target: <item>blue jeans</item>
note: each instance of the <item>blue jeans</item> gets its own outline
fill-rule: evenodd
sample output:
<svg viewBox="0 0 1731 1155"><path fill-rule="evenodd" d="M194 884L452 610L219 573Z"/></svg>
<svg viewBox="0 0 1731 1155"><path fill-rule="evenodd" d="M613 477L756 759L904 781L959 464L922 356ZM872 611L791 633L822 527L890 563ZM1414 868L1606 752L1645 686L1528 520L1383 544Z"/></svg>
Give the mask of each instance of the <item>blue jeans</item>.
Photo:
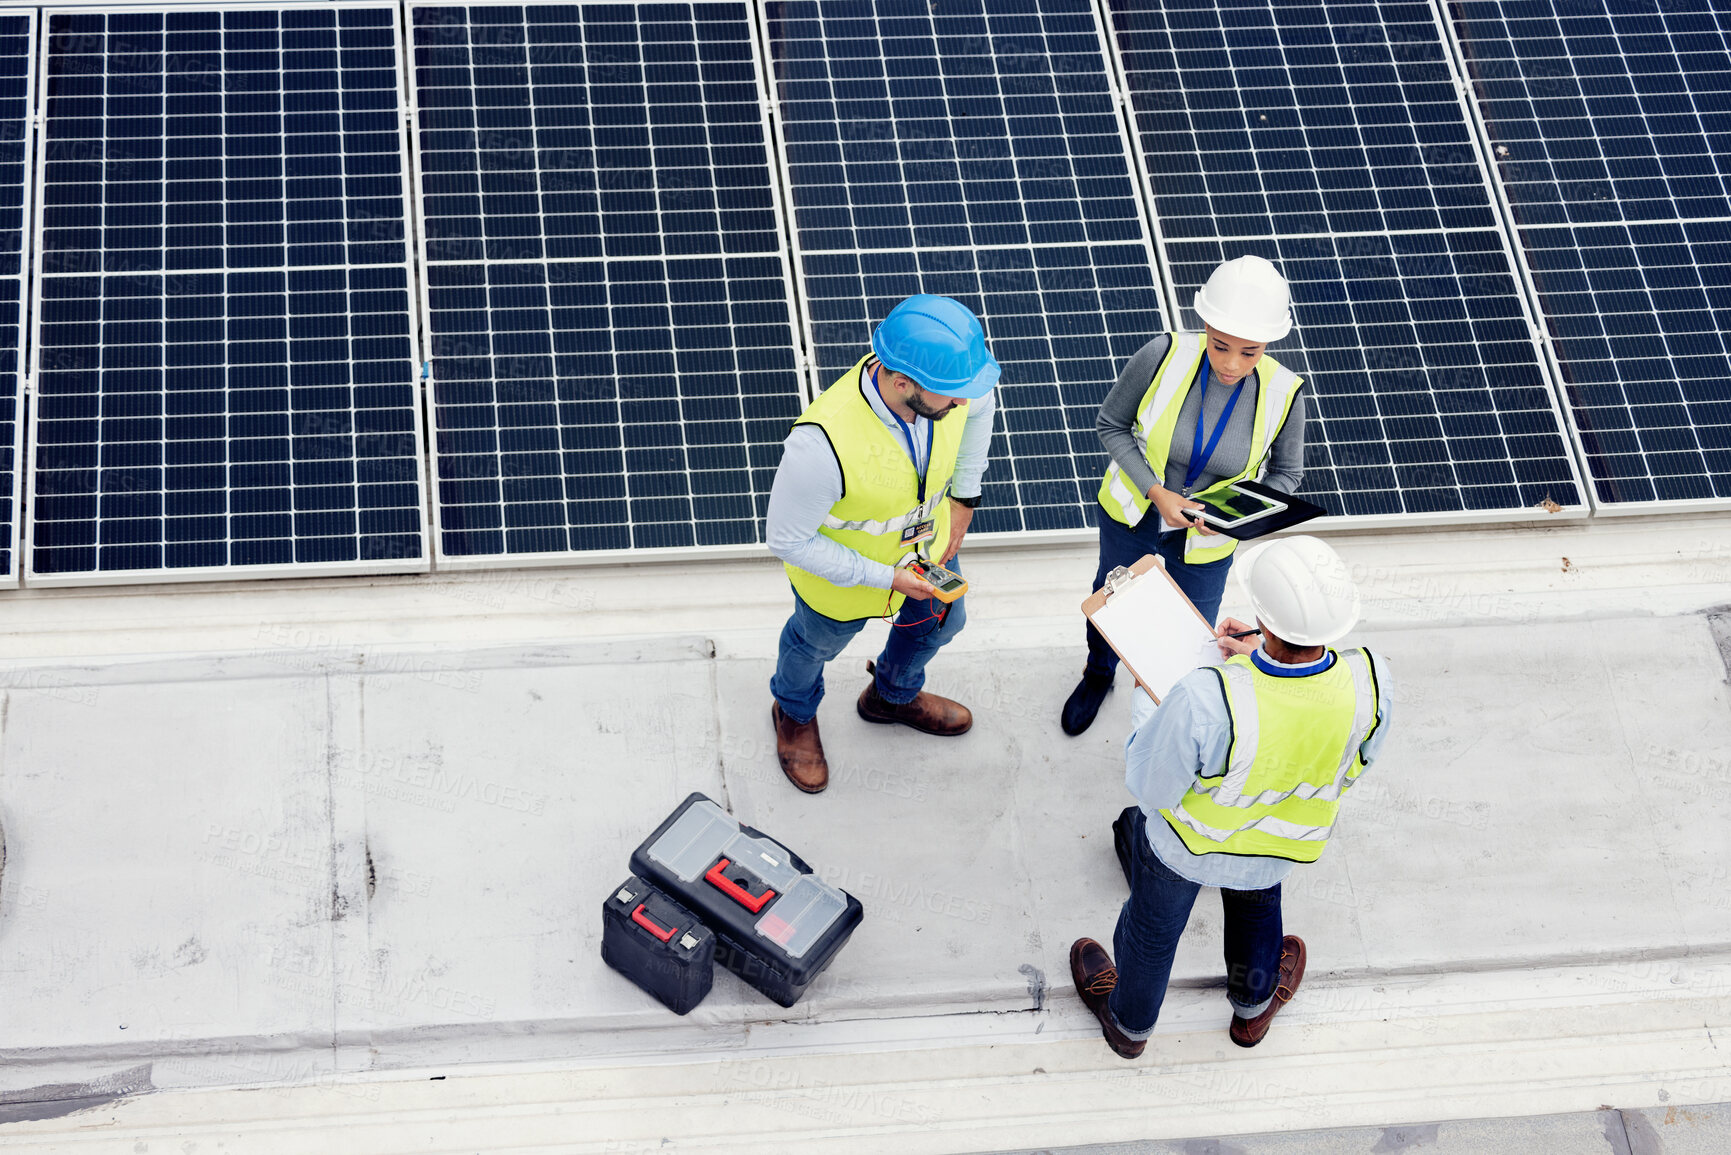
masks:
<svg viewBox="0 0 1731 1155"><path fill-rule="evenodd" d="M802 724L813 720L824 694L823 666L841 652L870 619L838 621L817 613L795 593L795 609L781 632L777 665L771 683L772 694L789 720ZM965 596L947 605L935 598L926 600L906 599L892 626L885 647L877 659L875 679L879 696L888 703L901 705L913 700L924 686L926 665L934 654L961 631L966 622ZM945 568L961 573L959 554Z"/></svg>
<svg viewBox="0 0 1731 1155"><path fill-rule="evenodd" d="M1130 1039L1146 1039L1152 1032L1164 999L1177 946L1201 886L1176 874L1160 860L1147 840L1145 815L1137 806L1131 816L1131 894L1121 910L1112 945L1119 979L1107 1005L1119 1029ZM1281 888L1278 884L1265 890L1249 891L1220 890L1224 912L1224 950L1229 998L1236 1014L1250 1018L1264 1010L1278 983L1282 941Z"/></svg>
<svg viewBox="0 0 1731 1155"><path fill-rule="evenodd" d="M1183 563L1185 530L1166 531L1159 513L1151 509L1135 530L1124 525L1096 505L1095 514L1100 534L1099 566L1091 590L1100 591L1109 572L1119 566L1128 566L1148 554L1160 555L1177 585L1211 624L1215 622L1233 556L1197 566ZM1086 669L1088 673L1111 678L1118 663L1118 656L1090 622L1085 626L1089 654Z"/></svg>

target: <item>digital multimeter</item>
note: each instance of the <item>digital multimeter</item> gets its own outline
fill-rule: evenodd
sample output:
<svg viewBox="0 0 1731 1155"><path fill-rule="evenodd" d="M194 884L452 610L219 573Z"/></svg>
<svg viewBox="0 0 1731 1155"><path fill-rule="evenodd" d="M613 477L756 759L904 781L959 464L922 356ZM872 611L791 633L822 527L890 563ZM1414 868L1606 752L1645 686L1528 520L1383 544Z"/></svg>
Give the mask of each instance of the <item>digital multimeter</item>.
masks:
<svg viewBox="0 0 1731 1155"><path fill-rule="evenodd" d="M934 587L934 597L946 603L953 602L961 597L968 589L968 583L962 576L938 564L938 563L916 558L908 563L908 569Z"/></svg>

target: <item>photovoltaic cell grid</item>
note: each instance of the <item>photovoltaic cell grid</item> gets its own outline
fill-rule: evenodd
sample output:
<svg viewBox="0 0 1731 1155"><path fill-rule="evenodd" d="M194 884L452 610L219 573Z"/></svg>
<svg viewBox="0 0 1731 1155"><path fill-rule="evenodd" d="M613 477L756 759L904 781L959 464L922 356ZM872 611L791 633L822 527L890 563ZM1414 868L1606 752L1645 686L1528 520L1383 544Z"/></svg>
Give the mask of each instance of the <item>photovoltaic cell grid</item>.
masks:
<svg viewBox="0 0 1731 1155"><path fill-rule="evenodd" d="M757 543L782 438L801 407L790 302L746 5L694 4L427 7L412 8L431 328L441 546L445 556L494 557L552 552Z"/></svg>
<svg viewBox="0 0 1731 1155"><path fill-rule="evenodd" d="M1731 498L1731 349L1725 335L1731 328L1731 222L1714 220L1522 229L1522 237L1564 377L1565 387L1599 499L1608 502Z"/></svg>
<svg viewBox="0 0 1731 1155"><path fill-rule="evenodd" d="M33 16L29 12L0 16L0 583L15 584L19 573L13 547L17 514L21 384L20 372L23 287L24 214L33 50Z"/></svg>
<svg viewBox="0 0 1731 1155"><path fill-rule="evenodd" d="M1111 0L1110 7L1177 297L1186 305L1217 262L1252 252L1277 263L1292 283L1296 329L1270 353L1305 376L1310 400L1304 493L1338 515L1513 510L1549 500L1565 506L1581 504L1566 444L1526 323L1516 271L1511 269L1439 29L1423 3L1216 3L1210 0Z"/></svg>
<svg viewBox="0 0 1731 1155"><path fill-rule="evenodd" d="M1130 91L1134 120L1151 179L1162 232L1166 237L1261 236L1496 227L1496 220L1429 4L1320 2L1301 0L1216 3L1212 0L1109 0Z"/></svg>
<svg viewBox="0 0 1731 1155"><path fill-rule="evenodd" d="M1558 7L1547 0L1468 0L1451 6L1472 83L1495 144L1495 161L1520 225L1586 224L1731 217L1731 14L1711 0L1669 0L1662 4L1608 6L1597 0L1574 0Z"/></svg>
<svg viewBox="0 0 1731 1155"><path fill-rule="evenodd" d="M1472 0L1453 9L1455 23L1528 259L1597 496L1604 503L1731 498L1731 389L1724 332L1731 317L1731 195L1731 16L1707 0L1616 10L1605 4L1500 3Z"/></svg>
<svg viewBox="0 0 1731 1155"><path fill-rule="evenodd" d="M110 575L331 563L372 570L425 568L405 226L394 10L377 6L311 10L49 13L38 320L40 360L33 427L32 573L39 575Z"/></svg>
<svg viewBox="0 0 1731 1155"><path fill-rule="evenodd" d="M1093 9L1087 0L957 0L934 6L919 0L794 0L766 12L775 94L783 119L797 233L821 388L865 354L871 329L899 299L917 291L951 295L979 313L1004 374L978 530L1083 528L1106 458L1093 431L1096 412L1124 359L1165 325Z"/></svg>

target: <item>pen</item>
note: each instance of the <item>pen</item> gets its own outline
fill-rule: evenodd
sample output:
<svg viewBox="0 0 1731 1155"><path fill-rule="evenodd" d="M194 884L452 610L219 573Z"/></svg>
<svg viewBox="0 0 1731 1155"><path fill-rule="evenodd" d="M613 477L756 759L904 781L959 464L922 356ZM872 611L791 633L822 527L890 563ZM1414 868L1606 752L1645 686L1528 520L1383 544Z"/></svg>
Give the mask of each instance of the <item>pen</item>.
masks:
<svg viewBox="0 0 1731 1155"><path fill-rule="evenodd" d="M1231 638L1236 639L1258 634L1262 632L1260 628L1236 632L1222 635L1223 638Z"/></svg>

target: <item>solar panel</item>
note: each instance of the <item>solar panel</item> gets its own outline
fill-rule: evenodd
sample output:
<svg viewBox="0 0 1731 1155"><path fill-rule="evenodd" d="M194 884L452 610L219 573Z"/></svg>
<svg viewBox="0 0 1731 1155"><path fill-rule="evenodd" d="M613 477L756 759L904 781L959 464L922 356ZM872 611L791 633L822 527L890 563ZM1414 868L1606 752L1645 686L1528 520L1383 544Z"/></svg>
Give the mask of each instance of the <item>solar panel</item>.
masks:
<svg viewBox="0 0 1731 1155"><path fill-rule="evenodd" d="M1481 514L1522 510L1547 501L1569 508L1585 504L1559 411L1545 379L1525 302L1454 78L1442 31L1424 3L1296 3L1219 7L1211 0L1110 0L1110 10L1175 292L1185 305L1217 262L1250 252L1274 260L1293 283L1295 330L1271 351L1310 382L1304 493L1336 515Z"/></svg>
<svg viewBox="0 0 1731 1155"><path fill-rule="evenodd" d="M1731 323L1731 223L1721 220L1525 229L1522 234L1597 494L1602 502L1684 501L1731 497L1731 359L1724 334Z"/></svg>
<svg viewBox="0 0 1731 1155"><path fill-rule="evenodd" d="M427 568L405 222L400 86L394 8L350 4L308 10L48 12L46 103L39 181L38 369L32 427L31 581L52 584L317 572L403 572Z"/></svg>
<svg viewBox="0 0 1731 1155"><path fill-rule="evenodd" d="M412 8L436 444L440 558L486 565L596 551L758 544L781 439L801 408L797 351L748 7L725 4L416 6Z"/></svg>
<svg viewBox="0 0 1731 1155"><path fill-rule="evenodd" d="M1649 502L1719 502L1731 495L1731 399L1725 331L1731 316L1731 224L1731 136L1725 129L1731 106L1731 17L1706 0L1631 9L1590 0L1565 7L1472 0L1453 9L1455 27L1520 236L1596 496L1604 508L1634 511Z"/></svg>
<svg viewBox="0 0 1731 1155"><path fill-rule="evenodd" d="M1608 6L1600 0L1580 0L1558 8L1546 3L1469 0L1451 6L1468 73L1494 142L1497 167L1520 225L1721 218L1731 216L1731 177L1724 159L1731 151L1725 117L1731 110L1731 16L1709 0L1667 0L1665 4Z"/></svg>
<svg viewBox="0 0 1731 1155"><path fill-rule="evenodd" d="M0 15L0 588L18 585L18 511L22 396L21 371L25 267L23 260L30 145L30 118L34 103L32 68L35 20L33 11Z"/></svg>
<svg viewBox="0 0 1731 1155"><path fill-rule="evenodd" d="M809 309L817 388L824 388L867 351L871 327L903 296L925 291L956 297L982 317L989 343L1004 367L995 436L976 530L990 531L1084 528L1107 460L1094 431L1095 416L1123 361L1164 326L1164 314L1098 24L1089 0L950 0L938 5L901 0L863 4L798 1L770 7L765 24L785 142L803 287Z"/></svg>

